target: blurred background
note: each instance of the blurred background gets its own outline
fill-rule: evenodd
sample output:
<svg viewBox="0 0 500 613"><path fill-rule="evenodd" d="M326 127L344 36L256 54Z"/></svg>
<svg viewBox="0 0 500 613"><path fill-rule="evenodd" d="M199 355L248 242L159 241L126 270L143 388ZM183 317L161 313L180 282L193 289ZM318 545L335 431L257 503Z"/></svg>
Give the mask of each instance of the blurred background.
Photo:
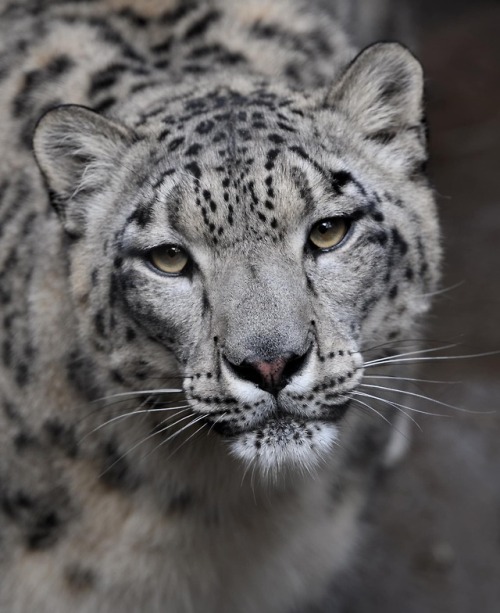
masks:
<svg viewBox="0 0 500 613"><path fill-rule="evenodd" d="M414 429L411 451L397 469L384 475L367 519L375 528L360 562L356 590L349 586L344 613L500 613L500 355L470 359L429 362L421 373L423 378L457 382L452 384L421 385L412 389L475 413L452 411L431 403L417 404L418 409L448 414L444 417L417 415L421 431ZM420 56L426 74L431 157L430 174L437 193L444 237L445 257L443 288L451 288L436 298L428 339L461 344L444 352L450 355L482 353L500 349L500 0L409 0L407 9L386 30L388 39L401 38ZM404 0L393 0L399 10Z"/></svg>

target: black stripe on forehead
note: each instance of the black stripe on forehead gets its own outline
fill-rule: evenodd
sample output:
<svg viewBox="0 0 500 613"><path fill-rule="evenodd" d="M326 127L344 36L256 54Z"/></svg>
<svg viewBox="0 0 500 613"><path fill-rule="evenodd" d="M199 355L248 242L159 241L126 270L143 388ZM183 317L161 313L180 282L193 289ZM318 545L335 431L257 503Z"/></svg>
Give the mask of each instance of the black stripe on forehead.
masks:
<svg viewBox="0 0 500 613"><path fill-rule="evenodd" d="M315 202L313 192L307 175L303 170L296 166L293 166L291 170L292 172L292 179L298 191L300 198L304 205L303 212L303 217L309 216L314 212L315 206Z"/></svg>
<svg viewBox="0 0 500 613"><path fill-rule="evenodd" d="M318 173L323 180L324 188L327 193L331 193L333 197L342 195L344 191L345 186L352 184L359 190L362 195L366 195L366 191L359 181L349 171L343 170L335 170L321 165L315 160L300 146L292 146L288 149L296 154L302 159L309 163Z"/></svg>
<svg viewBox="0 0 500 613"><path fill-rule="evenodd" d="M301 217L305 218L313 214L316 210L314 194L307 174L295 165L292 169L292 179L298 191L300 198L304 205ZM351 221L356 221L369 214L377 221L383 221L383 214L375 212L376 206L373 201L362 201L357 209L349 213L348 216ZM349 173L344 173L344 171L339 171L333 174L339 174L339 181L344 180Z"/></svg>
<svg viewBox="0 0 500 613"><path fill-rule="evenodd" d="M139 199L126 221L126 227L133 223L138 229L143 229L157 223L167 223L171 225L171 217L177 215L181 196L181 186L178 182L168 189L168 194L164 195L159 190L165 179L176 172L172 169L167 169L162 174L159 179L153 186L153 194Z"/></svg>

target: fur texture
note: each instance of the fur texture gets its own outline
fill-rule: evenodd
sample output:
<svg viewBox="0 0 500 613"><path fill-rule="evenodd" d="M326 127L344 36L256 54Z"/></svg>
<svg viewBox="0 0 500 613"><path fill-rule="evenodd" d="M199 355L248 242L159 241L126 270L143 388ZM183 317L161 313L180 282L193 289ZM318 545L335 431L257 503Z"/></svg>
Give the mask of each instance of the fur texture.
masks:
<svg viewBox="0 0 500 613"><path fill-rule="evenodd" d="M172 1L3 1L0 22L0 283L2 368L0 378L0 609L11 612L281 613L319 600L332 579L347 566L358 541L358 520L377 469L402 446L393 440L386 453L400 399L369 411L365 372L399 340L414 339L437 282L440 254L435 204L423 171L427 153L422 104L422 70L416 59L397 43L376 44L357 54L336 22L304 3L285 0ZM323 233L330 223L344 231L340 240L325 250L314 245L313 232ZM180 273L158 268L158 262L185 262Z"/></svg>

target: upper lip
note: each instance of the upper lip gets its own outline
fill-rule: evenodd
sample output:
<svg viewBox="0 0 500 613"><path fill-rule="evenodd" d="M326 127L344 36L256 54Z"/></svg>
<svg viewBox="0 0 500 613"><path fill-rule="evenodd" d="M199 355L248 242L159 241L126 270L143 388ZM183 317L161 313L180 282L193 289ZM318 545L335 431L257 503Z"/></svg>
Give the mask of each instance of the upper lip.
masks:
<svg viewBox="0 0 500 613"><path fill-rule="evenodd" d="M251 432L258 430L266 426L269 422L282 420L291 421L295 421L301 424L312 422L335 422L340 419L339 412L345 412L350 401L349 399L338 405L332 406L333 412L318 416L313 416L302 413L295 413L287 412L277 408L251 424L246 428L236 427L229 421L211 420L209 414L206 418L211 422L211 427L220 434L227 436L234 436Z"/></svg>

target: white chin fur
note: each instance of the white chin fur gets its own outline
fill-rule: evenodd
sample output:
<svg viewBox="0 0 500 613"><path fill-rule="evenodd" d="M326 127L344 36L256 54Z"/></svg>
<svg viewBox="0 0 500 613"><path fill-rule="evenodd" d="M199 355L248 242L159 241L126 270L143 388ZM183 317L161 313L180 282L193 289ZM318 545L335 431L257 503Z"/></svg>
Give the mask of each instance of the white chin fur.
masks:
<svg viewBox="0 0 500 613"><path fill-rule="evenodd" d="M303 425L293 421L281 422L277 420L273 420L260 429L238 435L230 444L231 451L233 455L259 470L264 475L275 475L282 470L302 472L309 472L321 463L331 452L337 438L338 428L333 424L321 422L310 422Z"/></svg>

